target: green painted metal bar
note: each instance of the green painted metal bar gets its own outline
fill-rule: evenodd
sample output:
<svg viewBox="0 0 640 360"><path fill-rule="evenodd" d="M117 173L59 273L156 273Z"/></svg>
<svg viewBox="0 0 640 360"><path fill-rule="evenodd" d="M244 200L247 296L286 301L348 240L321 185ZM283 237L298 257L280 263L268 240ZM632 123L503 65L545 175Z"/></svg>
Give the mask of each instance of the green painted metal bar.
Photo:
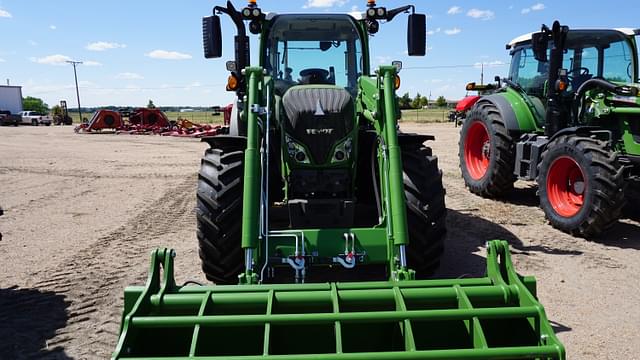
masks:
<svg viewBox="0 0 640 360"><path fill-rule="evenodd" d="M196 355L198 340L197 342L199 336L201 325L196 325L193 332L190 349L189 354L192 357ZM211 295L211 291L207 291L204 296L199 310L198 312L198 316L204 316Z"/></svg>
<svg viewBox="0 0 640 360"><path fill-rule="evenodd" d="M342 352L342 327L340 321L334 321L334 329L336 348L336 353L341 354ZM340 314L338 294L335 284L331 284L331 294L332 306L333 314L337 315Z"/></svg>
<svg viewBox="0 0 640 360"><path fill-rule="evenodd" d="M480 323L478 317L474 317L469 320L464 321L468 332L473 335L472 336L475 348L488 348L488 344ZM473 305L469 298L466 294L464 290L458 285L454 285L454 289L458 295L458 306L462 309L473 309Z"/></svg>
<svg viewBox="0 0 640 360"><path fill-rule="evenodd" d="M405 350L410 351L416 351L416 347L413 330L411 324L411 320L405 319L402 323L402 327L401 329L403 334ZM396 306L396 311L401 312L407 312L408 310L403 298L401 291L397 288L394 288L394 298Z"/></svg>
<svg viewBox="0 0 640 360"><path fill-rule="evenodd" d="M427 359L450 360L504 360L508 359L512 360L519 359L564 359L560 355L560 351L557 346L551 345L545 346L532 346L479 349L431 350L418 351L412 352L370 352L354 353L332 354L306 354L284 355L269 355L268 360L291 360L295 359L304 360L412 360ZM264 359L263 355L257 356L234 356L233 360L255 360ZM225 356L202 356L196 358L199 360L215 360L228 359L231 357ZM153 357L135 357L136 360L158 360L167 358ZM173 360L192 360L192 358L176 356L170 358Z"/></svg>
<svg viewBox="0 0 640 360"><path fill-rule="evenodd" d="M245 110L247 113L247 145L244 156L243 210L242 219L242 249L256 248L258 244L259 186L260 182L259 161L259 143L258 114L250 109L254 105L260 106L259 95L259 84L262 80L263 76L263 69L259 67L249 67L245 69L245 76L249 79L248 88L248 100Z"/></svg>
<svg viewBox="0 0 640 360"><path fill-rule="evenodd" d="M620 114L628 114L639 115L640 113L640 107L610 107L610 111L613 113Z"/></svg>
<svg viewBox="0 0 640 360"><path fill-rule="evenodd" d="M383 80L384 112L384 126L386 143L388 147L389 159L389 186L391 202L391 221L393 225L393 240L395 246L405 245L409 244L403 183L403 178L401 152L398 142L396 118L394 80L395 80L396 68L392 66L381 66L379 69L379 75Z"/></svg>
<svg viewBox="0 0 640 360"><path fill-rule="evenodd" d="M445 301L453 301L457 299L457 292L452 286L462 286L457 284L448 287L424 288L406 288L401 286L402 282L397 282L394 287L390 282L388 288L380 288L345 290L340 288L338 283L334 285L339 294L340 300L343 304L355 303L364 304L371 303L388 302L394 299L394 289L399 288L404 298L409 301L415 301L419 300L424 303L437 303ZM209 287L210 295L206 293L186 293L166 294L163 298L161 303L158 299L155 303L156 306L170 306L178 308L193 308L199 306L204 296L210 296L215 297L215 305L253 306L260 304L266 304L270 296L270 292L275 290L265 285L264 291L235 293L227 292L216 292L224 286ZM276 291L274 296L279 304L284 305L300 302L309 304L328 303L332 301L332 295L325 290L315 290L307 291L302 289L294 291ZM464 287L465 294L472 300L479 300L487 302L507 303L508 286L484 285L486 286L472 286Z"/></svg>
<svg viewBox="0 0 640 360"><path fill-rule="evenodd" d="M266 323L265 326L264 331L263 354L265 356L269 354L269 349L271 330L271 323ZM268 316L272 315L273 306L274 302L274 291L270 290L268 293L268 298L266 315Z"/></svg>
<svg viewBox="0 0 640 360"><path fill-rule="evenodd" d="M362 323L385 322L393 322L407 319L432 321L439 320L468 320L474 317L485 319L506 319L522 317L537 317L540 309L534 305L529 307L511 307L463 309L425 310L361 312L356 312L336 314L330 313L318 313L296 314L292 316L288 314L254 315L182 316L162 316L136 317L132 319L132 324L141 328L188 327L198 324L209 326L227 326L232 327L254 325L260 325L268 322L274 324L319 324L338 321L343 323L352 322Z"/></svg>

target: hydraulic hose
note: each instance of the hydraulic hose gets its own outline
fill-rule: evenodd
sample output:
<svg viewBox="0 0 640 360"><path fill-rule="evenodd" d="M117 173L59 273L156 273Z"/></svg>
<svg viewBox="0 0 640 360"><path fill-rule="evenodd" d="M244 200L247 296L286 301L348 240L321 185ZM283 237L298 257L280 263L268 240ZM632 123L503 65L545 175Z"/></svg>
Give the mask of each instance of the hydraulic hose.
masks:
<svg viewBox="0 0 640 360"><path fill-rule="evenodd" d="M628 86L620 86L601 78L593 78L584 82L575 92L573 104L573 112L576 124L583 110L578 108L583 104L582 100L586 92L595 88L599 88L612 93L623 96L636 96L638 92L637 88Z"/></svg>

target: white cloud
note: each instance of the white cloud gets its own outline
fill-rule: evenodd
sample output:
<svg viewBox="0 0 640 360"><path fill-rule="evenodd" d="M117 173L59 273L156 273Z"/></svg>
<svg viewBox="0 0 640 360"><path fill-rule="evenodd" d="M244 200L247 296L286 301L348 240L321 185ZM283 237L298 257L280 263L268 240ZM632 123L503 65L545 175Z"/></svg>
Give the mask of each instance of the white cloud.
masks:
<svg viewBox="0 0 640 360"><path fill-rule="evenodd" d="M544 9L545 9L545 5L542 3L538 3L534 5L531 8L532 11L540 11Z"/></svg>
<svg viewBox="0 0 640 360"><path fill-rule="evenodd" d="M458 6L453 6L448 9L447 14L452 15L458 14L462 12L462 8Z"/></svg>
<svg viewBox="0 0 640 360"><path fill-rule="evenodd" d="M361 13L357 5L353 5L350 10L349 15L356 17L360 15Z"/></svg>
<svg viewBox="0 0 640 360"><path fill-rule="evenodd" d="M110 49L125 48L126 46L125 44L121 44L113 42L109 42L100 41L87 44L86 49L92 51L104 51Z"/></svg>
<svg viewBox="0 0 640 360"><path fill-rule="evenodd" d="M124 72L116 75L116 79L135 80L143 79L145 78L141 75L136 73L128 72Z"/></svg>
<svg viewBox="0 0 640 360"><path fill-rule="evenodd" d="M36 58L34 57L30 58L31 61L39 64L58 65L65 65L66 61L70 61L72 59L69 57L64 55L58 54L54 54L56 55L51 55L40 58Z"/></svg>
<svg viewBox="0 0 640 360"><path fill-rule="evenodd" d="M84 60L83 65L88 66L102 66L103 64L99 62L89 60L91 61L85 61Z"/></svg>
<svg viewBox="0 0 640 360"><path fill-rule="evenodd" d="M191 55L174 51L160 50L154 50L144 55L145 56L156 59L176 60L180 60L191 59L192 57Z"/></svg>
<svg viewBox="0 0 640 360"><path fill-rule="evenodd" d="M376 60L378 64L390 64L392 60L390 56L376 56Z"/></svg>
<svg viewBox="0 0 640 360"><path fill-rule="evenodd" d="M448 29L444 30L444 33L447 35L454 35L459 34L462 30L459 28L455 27L451 29Z"/></svg>
<svg viewBox="0 0 640 360"><path fill-rule="evenodd" d="M6 62L6 60L2 58L0 58L0 63L5 62Z"/></svg>
<svg viewBox="0 0 640 360"><path fill-rule="evenodd" d="M482 10L474 8L475 9L472 9L467 12L467 16L477 19L486 20L490 20L495 18L495 14L493 11L489 10Z"/></svg>
<svg viewBox="0 0 640 360"><path fill-rule="evenodd" d="M12 18L12 14L5 10L1 9L0 10L0 18Z"/></svg>
<svg viewBox="0 0 640 360"><path fill-rule="evenodd" d="M54 25L50 25L49 28L52 30L56 30L57 28L58 27Z"/></svg>
<svg viewBox="0 0 640 360"><path fill-rule="evenodd" d="M527 14L533 11L541 11L545 9L546 8L544 4L542 3L537 3L528 8L524 8L521 10L521 14Z"/></svg>
<svg viewBox="0 0 640 360"><path fill-rule="evenodd" d="M345 0L308 0L306 4L302 7L305 8L327 8L337 6L342 6L348 2Z"/></svg>
<svg viewBox="0 0 640 360"><path fill-rule="evenodd" d="M28 43L32 46L37 46L38 44L37 42L33 40L29 40Z"/></svg>

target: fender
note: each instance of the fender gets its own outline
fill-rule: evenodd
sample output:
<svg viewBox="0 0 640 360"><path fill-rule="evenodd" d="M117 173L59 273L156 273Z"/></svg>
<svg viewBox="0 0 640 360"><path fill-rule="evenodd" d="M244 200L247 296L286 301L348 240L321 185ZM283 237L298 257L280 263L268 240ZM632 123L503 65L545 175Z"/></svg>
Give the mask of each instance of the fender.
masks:
<svg viewBox="0 0 640 360"><path fill-rule="evenodd" d="M474 96L468 96L459 101L456 105L455 110L455 111L459 112L463 112L468 110L482 97L481 96Z"/></svg>
<svg viewBox="0 0 640 360"><path fill-rule="evenodd" d="M542 130L538 128L534 115L520 95L516 91L505 91L484 96L477 100L476 104L486 101L489 102L498 108L507 128L511 132L521 133L528 132L537 132Z"/></svg>
<svg viewBox="0 0 640 360"><path fill-rule="evenodd" d="M245 149L247 142L247 138L243 136L221 135L214 136L204 137L200 140L209 144L210 148L214 148L225 147L229 144L233 144L238 146L238 148Z"/></svg>

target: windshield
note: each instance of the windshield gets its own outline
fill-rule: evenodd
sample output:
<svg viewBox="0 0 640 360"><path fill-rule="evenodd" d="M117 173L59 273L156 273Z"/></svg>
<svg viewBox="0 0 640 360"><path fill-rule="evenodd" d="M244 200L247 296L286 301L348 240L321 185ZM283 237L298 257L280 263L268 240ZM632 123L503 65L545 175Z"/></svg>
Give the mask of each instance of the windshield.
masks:
<svg viewBox="0 0 640 360"><path fill-rule="evenodd" d="M585 81L595 77L599 77L614 82L630 83L636 81L636 58L630 42L624 34L610 30L599 31L581 30L571 30L567 39L567 49L564 54L563 68L567 69L569 78L569 91L575 90ZM542 96L544 92L544 88L548 73L548 62L542 63L535 60L530 44L515 48L513 54L510 75L511 80L521 85L528 94Z"/></svg>
<svg viewBox="0 0 640 360"><path fill-rule="evenodd" d="M311 15L289 15L278 17L271 28L267 42L265 67L275 79L297 84L331 84L355 90L358 76L362 73L362 47L358 32L352 19L345 15L329 15L325 16Z"/></svg>

